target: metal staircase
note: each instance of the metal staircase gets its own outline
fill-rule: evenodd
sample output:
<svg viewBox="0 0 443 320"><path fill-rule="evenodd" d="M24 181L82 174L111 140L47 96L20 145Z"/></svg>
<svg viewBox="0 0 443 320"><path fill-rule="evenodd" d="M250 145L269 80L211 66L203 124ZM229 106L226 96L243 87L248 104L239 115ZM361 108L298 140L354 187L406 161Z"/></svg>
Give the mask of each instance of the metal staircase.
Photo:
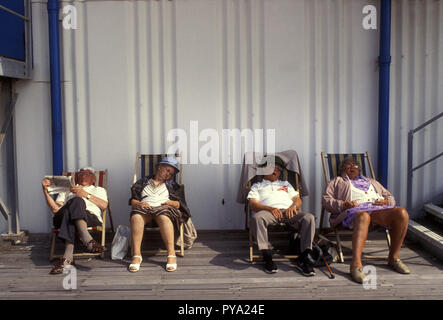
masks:
<svg viewBox="0 0 443 320"><path fill-rule="evenodd" d="M443 205L437 205L430 203L428 203L423 206L423 210L425 214L422 218L409 221L408 234L408 239L418 242L427 250L439 259L443 260Z"/></svg>
<svg viewBox="0 0 443 320"><path fill-rule="evenodd" d="M442 205L437 205L430 203L424 205L424 208L423 208L426 214L426 215L430 216L443 225L443 209Z"/></svg>

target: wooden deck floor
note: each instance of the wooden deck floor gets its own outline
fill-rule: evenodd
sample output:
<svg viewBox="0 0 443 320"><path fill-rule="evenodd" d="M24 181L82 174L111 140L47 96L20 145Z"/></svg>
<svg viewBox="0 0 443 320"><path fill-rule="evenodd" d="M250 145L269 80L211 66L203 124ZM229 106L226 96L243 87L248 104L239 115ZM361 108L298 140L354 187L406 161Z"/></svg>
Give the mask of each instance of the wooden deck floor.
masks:
<svg viewBox="0 0 443 320"><path fill-rule="evenodd" d="M48 275L53 263L48 261L49 243L49 235L43 234L30 235L30 240L27 246L14 246L0 253L0 299L110 299L213 300L243 300L280 299L285 300L318 299L443 299L443 263L421 249L418 245L406 242L401 252L401 258L411 269L411 275L401 275L389 269L384 259L365 259L364 264L375 266L377 278L376 289L366 289L350 280L348 273L350 260L350 238L344 238L345 254L345 264L333 263L331 266L336 279L329 279L327 269L323 268L316 269L316 276L307 278L298 273L289 261L278 261L279 272L270 276L264 272L261 264L251 264L247 262L248 250L247 233L240 231L218 231L208 232L200 231L198 239L192 249L186 251L184 258L178 258L178 270L170 274L164 270L166 256L145 256L141 269L138 273L132 274L127 271L128 259L121 261L112 261L108 252L104 260L98 259L77 259L77 290L66 290L62 287L65 275ZM371 233L364 252L370 255L387 255L386 243L382 233Z"/></svg>

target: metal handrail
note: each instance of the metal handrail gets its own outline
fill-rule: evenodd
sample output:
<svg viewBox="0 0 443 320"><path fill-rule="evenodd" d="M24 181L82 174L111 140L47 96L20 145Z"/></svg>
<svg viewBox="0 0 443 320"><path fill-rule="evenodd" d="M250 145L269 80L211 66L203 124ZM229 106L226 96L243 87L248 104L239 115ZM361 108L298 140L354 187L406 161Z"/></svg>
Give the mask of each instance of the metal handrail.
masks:
<svg viewBox="0 0 443 320"><path fill-rule="evenodd" d="M30 20L30 18L22 15L2 5L0 5L0 9L12 14L24 20L29 22Z"/></svg>
<svg viewBox="0 0 443 320"><path fill-rule="evenodd" d="M412 195L412 184L413 172L421 168L440 157L443 156L443 152L437 155L417 166L413 168L413 138L414 134L426 127L437 120L443 117L443 112L436 116L414 129L409 131L408 136L408 148L407 181L407 209L409 210L411 209Z"/></svg>

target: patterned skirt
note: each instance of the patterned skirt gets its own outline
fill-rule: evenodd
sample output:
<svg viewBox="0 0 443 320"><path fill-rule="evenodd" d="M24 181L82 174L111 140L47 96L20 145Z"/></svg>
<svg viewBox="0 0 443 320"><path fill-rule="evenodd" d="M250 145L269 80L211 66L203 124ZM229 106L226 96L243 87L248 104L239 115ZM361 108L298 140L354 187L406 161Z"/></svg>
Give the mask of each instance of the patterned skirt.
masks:
<svg viewBox="0 0 443 320"><path fill-rule="evenodd" d="M178 229L179 231L179 227L183 220L183 215L181 211L171 206L166 205L162 205L162 206L146 208L144 207L138 207L134 209L133 208L130 215L135 214L152 215L153 217L161 215L166 215L172 222L177 231Z"/></svg>
<svg viewBox="0 0 443 320"><path fill-rule="evenodd" d="M363 203L356 207L347 210L347 214L345 219L342 222L343 226L348 227L346 228L352 229L353 227L353 221L356 214L361 211L365 211L369 213L370 214L375 211L394 208L397 206L389 206L385 205L381 206L373 205L373 204L369 202L367 203Z"/></svg>

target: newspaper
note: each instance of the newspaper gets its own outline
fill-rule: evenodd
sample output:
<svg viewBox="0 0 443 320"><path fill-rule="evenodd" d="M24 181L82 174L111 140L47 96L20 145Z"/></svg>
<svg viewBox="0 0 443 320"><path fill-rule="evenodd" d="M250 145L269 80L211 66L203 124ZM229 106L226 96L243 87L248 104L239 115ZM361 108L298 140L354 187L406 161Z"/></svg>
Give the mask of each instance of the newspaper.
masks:
<svg viewBox="0 0 443 320"><path fill-rule="evenodd" d="M74 184L73 177L71 176L45 176L45 179L48 179L52 181L52 184L47 188L50 195L55 194L66 192L69 192L71 188Z"/></svg>

